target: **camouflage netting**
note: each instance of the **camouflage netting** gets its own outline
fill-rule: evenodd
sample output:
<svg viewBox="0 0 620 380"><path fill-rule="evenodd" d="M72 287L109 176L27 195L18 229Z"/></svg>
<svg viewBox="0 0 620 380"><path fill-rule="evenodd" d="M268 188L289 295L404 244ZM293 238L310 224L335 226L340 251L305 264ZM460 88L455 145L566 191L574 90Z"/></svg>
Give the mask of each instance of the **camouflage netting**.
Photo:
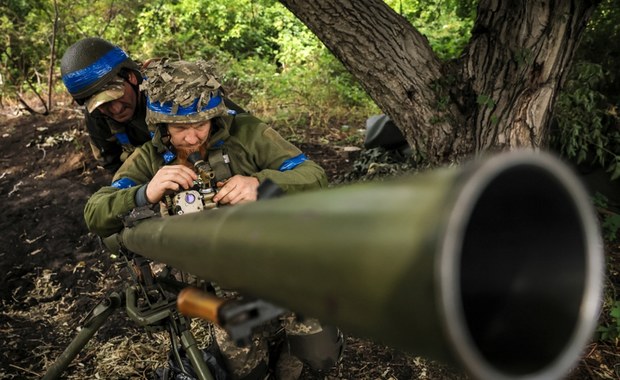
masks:
<svg viewBox="0 0 620 380"><path fill-rule="evenodd" d="M163 113L155 112L149 109L147 113L147 124L178 122L185 122L189 123L206 120L227 113L223 102L212 108L202 110L212 98L223 94L223 90L215 72L213 63L202 60L192 62L186 61L172 61L164 60L150 62L143 70L144 80L140 90L144 90L150 102L163 104L172 101L172 108L170 112ZM183 116L177 115L178 107L192 107L197 98L198 100L195 109L201 112L187 114Z"/></svg>
<svg viewBox="0 0 620 380"><path fill-rule="evenodd" d="M144 70L145 80L140 88L145 90L151 102L162 102L172 101L177 105L184 107L191 105L197 97L199 99L198 108L201 108L208 103L209 99L217 94L221 86L217 77L212 63L201 60L193 62L161 60L150 63Z"/></svg>
<svg viewBox="0 0 620 380"><path fill-rule="evenodd" d="M380 180L385 178L389 178L408 173L412 173L422 169L412 156L397 150L390 150L382 148L374 148L363 150L354 163L352 169L336 182L350 182Z"/></svg>

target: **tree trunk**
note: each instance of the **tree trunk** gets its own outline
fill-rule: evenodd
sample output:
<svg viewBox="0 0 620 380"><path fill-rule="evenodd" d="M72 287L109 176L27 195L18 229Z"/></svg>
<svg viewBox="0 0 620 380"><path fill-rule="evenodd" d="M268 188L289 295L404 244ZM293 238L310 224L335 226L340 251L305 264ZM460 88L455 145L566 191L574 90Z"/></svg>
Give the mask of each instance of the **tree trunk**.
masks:
<svg viewBox="0 0 620 380"><path fill-rule="evenodd" d="M547 125L555 98L574 53L578 40L596 4L596 0L567 0L519 1L481 0L471 40L462 58L455 62L441 62L432 51L426 39L405 19L390 8L381 0L314 0L279 0L316 34L362 85L379 107L395 121L418 156L435 164L488 150L499 150L520 147L541 147L547 139Z"/></svg>
<svg viewBox="0 0 620 380"><path fill-rule="evenodd" d="M491 149L512 149L520 147L544 148L548 134L548 123L555 100L571 62L581 35L597 2L580 0L515 1L481 0L478 9L478 16L472 32L472 38L462 61L461 78L471 84L471 89L477 101L476 113L468 115L468 126L473 129L475 147L478 152Z"/></svg>

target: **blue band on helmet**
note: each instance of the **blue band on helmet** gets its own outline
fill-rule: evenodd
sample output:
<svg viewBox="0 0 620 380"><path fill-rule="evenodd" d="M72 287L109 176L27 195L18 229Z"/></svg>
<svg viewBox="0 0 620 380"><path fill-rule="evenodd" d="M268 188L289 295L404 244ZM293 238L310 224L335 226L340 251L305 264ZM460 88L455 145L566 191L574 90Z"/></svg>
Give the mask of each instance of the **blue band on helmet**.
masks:
<svg viewBox="0 0 620 380"><path fill-rule="evenodd" d="M191 105L183 107L179 106L177 112L173 114L173 102L171 101L165 102L162 104L158 102L151 103L149 98L147 96L147 106L151 111L162 114L170 115L185 116L208 110L216 107L222 102L222 98L218 91L218 95L211 98L208 103L199 110L197 108L199 98L196 98Z"/></svg>
<svg viewBox="0 0 620 380"><path fill-rule="evenodd" d="M308 159L303 153L295 157L288 159L282 163L278 170L282 172L285 171L293 169L302 163L304 162Z"/></svg>
<svg viewBox="0 0 620 380"><path fill-rule="evenodd" d="M129 178L125 177L115 181L110 185L118 189L124 189L136 186L136 183L132 180Z"/></svg>
<svg viewBox="0 0 620 380"><path fill-rule="evenodd" d="M120 144L124 145L129 144L130 144L130 141L128 135L125 133L116 133L115 136Z"/></svg>
<svg viewBox="0 0 620 380"><path fill-rule="evenodd" d="M90 65L86 67L67 74L62 77L65 86L71 94L77 93L95 82L110 72L117 66L128 58L127 54L123 50L118 47L115 47Z"/></svg>

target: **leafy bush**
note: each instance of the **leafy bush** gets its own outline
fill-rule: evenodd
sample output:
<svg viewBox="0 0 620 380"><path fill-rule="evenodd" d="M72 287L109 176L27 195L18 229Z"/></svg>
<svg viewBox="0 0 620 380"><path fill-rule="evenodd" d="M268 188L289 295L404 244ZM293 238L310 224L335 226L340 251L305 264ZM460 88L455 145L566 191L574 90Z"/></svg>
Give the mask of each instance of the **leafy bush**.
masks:
<svg viewBox="0 0 620 380"><path fill-rule="evenodd" d="M287 129L293 136L296 129L316 130L327 127L340 127L344 122L361 125L369 114L378 113L378 108L338 60L333 56L310 30L280 5L269 8L268 13L274 17L273 26L275 33L270 40L276 48L271 61L259 56L244 57L234 60L226 77L235 78L239 89L245 93L242 97L248 100L248 107L282 129Z"/></svg>
<svg viewBox="0 0 620 380"><path fill-rule="evenodd" d="M283 66L255 58L248 58L242 61L234 61L225 76L226 80L234 77L236 86L236 98L244 99L249 110L258 114L281 129L286 129L294 135L296 129L315 131L325 128L340 128L344 122L361 125L368 116L378 112L378 108L360 87L355 83L348 73L337 74L343 67L321 47L313 52L308 61L301 64L292 63Z"/></svg>
<svg viewBox="0 0 620 380"><path fill-rule="evenodd" d="M475 17L475 6L478 1L456 0L432 0L428 1L416 0L411 1L395 0L386 0L387 4L407 19L421 33L427 37L432 48L439 57L446 60L458 57L470 39L471 31Z"/></svg>
<svg viewBox="0 0 620 380"><path fill-rule="evenodd" d="M223 0L216 2L204 0L181 0L176 2L161 1L146 5L138 18L139 36L143 50L148 55L173 57L184 59L203 57L211 57L221 51L239 58L254 56L273 58L275 47L272 40L276 32L272 24L277 15L270 11L274 3L270 1L242 0Z"/></svg>
<svg viewBox="0 0 620 380"><path fill-rule="evenodd" d="M603 341L609 341L613 343L616 343L620 337L620 301L616 300L606 305L607 306L603 309L607 309L607 314L603 317L609 322L606 324L600 324L597 329L597 333L599 334L599 339Z"/></svg>
<svg viewBox="0 0 620 380"><path fill-rule="evenodd" d="M132 2L72 0L57 0L60 20L57 45L58 58L75 41L86 36L101 36L124 48L135 60L142 61L155 57L170 57L180 59L213 58L220 63L224 80L231 93L256 112L267 115L276 122L294 127L321 128L328 126L339 128L344 124L361 125L368 115L380 112L374 103L343 66L303 24L281 4L272 0L223 0L216 2L205 0L148 1L140 0ZM0 55L4 68L10 68L12 75L3 74L3 79L20 84L28 77L46 75L49 62L50 15L54 15L53 4L41 1L8 0L8 6L3 6L1 29L11 42L0 51L11 52L16 61L27 63L21 68L9 61L7 55ZM401 13L410 18L429 36L434 48L444 56L454 56L467 39L472 13L458 14L464 9L463 2L435 0L428 4L416 1L401 5ZM65 93L58 76L55 90ZM43 80L37 80L41 90L47 83Z"/></svg>
<svg viewBox="0 0 620 380"><path fill-rule="evenodd" d="M551 136L552 145L556 147L564 156L578 163L586 163L605 167L611 174L612 179L620 178L620 157L616 153L620 147L620 121L614 107L608 103L607 98L599 89L606 77L601 65L587 62L579 62L574 66L558 99L555 106L554 118L557 123L557 128Z"/></svg>
<svg viewBox="0 0 620 380"><path fill-rule="evenodd" d="M620 65L620 10L616 0L603 0L596 10L588 25L576 55L576 60L570 71L563 89L558 98L554 112L554 119L557 124L551 135L551 145L566 157L578 163L601 166L607 169L612 180L620 177L620 158L618 154L620 147L620 118L617 112L620 101L620 83L617 69Z"/></svg>
<svg viewBox="0 0 620 380"><path fill-rule="evenodd" d="M608 342L617 345L620 337L620 301L618 297L615 285L618 274L617 268L617 264L613 255L607 255L607 271L606 269L607 280L605 284L603 303L596 331L598 340L602 342ZM620 229L620 215L610 209L608 199L600 193L596 193L593 199L594 205L599 209L600 225L604 239L607 244L612 244L618 241L618 233Z"/></svg>
<svg viewBox="0 0 620 380"><path fill-rule="evenodd" d="M620 228L620 215L610 209L608 198L601 194L597 192L594 196L592 200L594 205L599 209L602 214L601 219L601 224L600 226L602 230L603 236L607 242L613 242L617 241L618 235Z"/></svg>

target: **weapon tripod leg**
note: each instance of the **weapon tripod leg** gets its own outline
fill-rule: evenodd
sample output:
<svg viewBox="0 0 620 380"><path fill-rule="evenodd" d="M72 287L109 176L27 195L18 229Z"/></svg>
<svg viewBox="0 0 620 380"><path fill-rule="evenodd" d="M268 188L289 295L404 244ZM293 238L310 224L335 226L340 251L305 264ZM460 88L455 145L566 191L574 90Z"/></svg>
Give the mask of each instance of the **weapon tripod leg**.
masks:
<svg viewBox="0 0 620 380"><path fill-rule="evenodd" d="M211 372L203 358L202 351L199 349L198 344L190 329L190 319L175 313L174 317L171 317L170 322L170 335L175 356L179 362L180 367L185 371L180 360L180 356L178 353L178 346L174 340L174 334L178 337L182 347L189 359L196 376L200 380L215 380L214 376Z"/></svg>
<svg viewBox="0 0 620 380"><path fill-rule="evenodd" d="M105 322L112 313L115 310L124 303L124 297L120 293L113 292L94 307L84 319L83 327L80 331L63 352L46 372L42 380L47 380L58 379L72 361Z"/></svg>

